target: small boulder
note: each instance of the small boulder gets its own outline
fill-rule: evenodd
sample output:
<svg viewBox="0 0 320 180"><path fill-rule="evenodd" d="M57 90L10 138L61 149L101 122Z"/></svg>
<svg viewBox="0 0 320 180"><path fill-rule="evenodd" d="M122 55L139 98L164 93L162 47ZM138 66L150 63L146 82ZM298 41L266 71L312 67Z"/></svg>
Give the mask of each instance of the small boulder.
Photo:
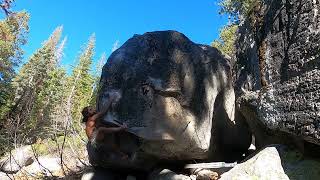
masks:
<svg viewBox="0 0 320 180"><path fill-rule="evenodd" d="M36 161L30 165L23 168L23 170L27 172L32 175L36 175L43 174L49 176L53 174L53 175L57 175L62 171L61 166L60 159L58 158L56 158L44 156L45 157L39 157L37 161Z"/></svg>
<svg viewBox="0 0 320 180"><path fill-rule="evenodd" d="M242 163L239 164L229 171L221 175L221 180L226 180L233 179L231 180L250 179L277 179L281 180L296 179L320 179L320 162L316 160L306 157L302 158L302 154L295 150L289 148L283 145L274 145L265 148L253 156L252 156Z"/></svg>
<svg viewBox="0 0 320 180"><path fill-rule="evenodd" d="M29 144L28 146L24 146L16 149L7 154L7 155L0 160L0 171L6 172L9 173L15 173L19 171L22 167L29 165L33 163L33 153L32 148Z"/></svg>
<svg viewBox="0 0 320 180"><path fill-rule="evenodd" d="M206 169L202 169L196 172L196 180L218 180L219 176L219 174L217 172Z"/></svg>
<svg viewBox="0 0 320 180"><path fill-rule="evenodd" d="M277 147L267 147L251 158L244 162L240 164L239 164L229 171L221 175L221 180L238 179L270 179L287 180L289 179L287 175L286 175L281 163L281 158L278 151Z"/></svg>

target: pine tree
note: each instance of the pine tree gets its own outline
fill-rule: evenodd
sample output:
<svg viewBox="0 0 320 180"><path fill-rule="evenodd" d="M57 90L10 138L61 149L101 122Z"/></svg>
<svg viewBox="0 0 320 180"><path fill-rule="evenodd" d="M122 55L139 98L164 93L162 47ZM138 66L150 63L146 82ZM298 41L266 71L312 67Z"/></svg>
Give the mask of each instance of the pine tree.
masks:
<svg viewBox="0 0 320 180"><path fill-rule="evenodd" d="M6 102L10 97L12 89L11 85L11 81L15 74L14 68L18 66L22 58L23 52L21 48L22 45L26 44L26 37L28 33L29 29L28 24L29 19L29 15L25 12L20 12L12 15L1 21L0 22L0 120L4 112L8 109L5 106Z"/></svg>
<svg viewBox="0 0 320 180"><path fill-rule="evenodd" d="M221 8L220 13L224 14L228 14L230 19L234 22L233 23L239 24L239 21L244 18L246 18L255 6L261 2L261 0L221 0L219 4Z"/></svg>
<svg viewBox="0 0 320 180"><path fill-rule="evenodd" d="M239 26L240 21L245 19L245 18L249 17L250 12L254 11L254 7L256 7L260 5L262 1L263 0L220 0L219 4L221 8L220 13L222 14L226 14L229 16L229 20L230 20L227 25L226 25L220 30L219 39L213 41L212 46L215 47L221 51L222 53L231 57L234 57L235 53L235 43L237 36L238 24Z"/></svg>
<svg viewBox="0 0 320 180"><path fill-rule="evenodd" d="M58 134L63 131L63 123L65 115L65 105L64 107L65 100L67 96L66 95L68 91L67 86L68 81L68 77L65 69L59 66L58 66L49 74L49 78L46 82L46 87L44 93L44 97L47 97L48 101L47 102L47 106L45 114L45 119L47 119L47 124L46 128L51 129L49 130L54 132L53 133ZM64 38L58 47L56 51L57 64L58 64L63 55L63 49L68 38ZM43 131L46 132L47 134L47 131Z"/></svg>
<svg viewBox="0 0 320 180"><path fill-rule="evenodd" d="M18 75L13 80L13 87L15 91L14 97L10 110L7 114L7 120L11 123L7 123L7 127L9 134L14 141L15 144L20 144L36 136L37 134L33 132L31 137L31 132L36 129L38 129L40 124L46 121L45 111L50 104L50 100L53 92L49 89L54 87L50 84L55 78L61 78L63 73L55 72L57 67L57 47L62 31L62 27L58 27L40 49L39 49L33 54L29 60L21 69ZM25 139L21 137L29 137Z"/></svg>
<svg viewBox="0 0 320 180"><path fill-rule="evenodd" d="M36 126L37 136L44 138L49 137L54 134L59 133L59 131L62 131L62 116L64 111L62 105L64 102L66 89L65 88L67 81L67 77L65 69L57 67L50 72L49 73L47 78L44 82L42 89L38 95L36 105L39 106L35 108L35 111L41 112L41 116L38 116L37 122Z"/></svg>
<svg viewBox="0 0 320 180"><path fill-rule="evenodd" d="M93 85L94 81L94 77L90 73L90 69L93 59L95 43L95 35L92 35L83 51L79 54L78 63L74 69L70 78L69 79L69 84L68 86L69 90L66 105L66 109L67 113L66 118L66 123L69 125L73 124L75 126L80 123L81 115L81 110L89 104L92 92Z"/></svg>
<svg viewBox="0 0 320 180"><path fill-rule="evenodd" d="M219 38L218 40L214 40L212 44L211 44L212 46L217 48L218 49L224 54L230 56L228 57L233 57L235 54L235 46L236 34L238 29L238 25L225 25L220 31Z"/></svg>
<svg viewBox="0 0 320 180"><path fill-rule="evenodd" d="M56 133L63 128L61 128L62 117L59 115L63 115L63 110L61 105L64 101L65 97L66 89L65 87L67 83L67 75L65 69L59 66L58 62L59 62L63 55L63 49L66 42L66 38L64 38L60 45L56 47L55 54L55 61L54 68L48 72L47 77L44 81L43 86L41 90L37 96L37 100L36 105L40 106L34 109L38 111L40 110L42 115L37 118L42 118L37 120L38 121L36 129L38 133L36 134L42 138L51 136L51 135Z"/></svg>
<svg viewBox="0 0 320 180"><path fill-rule="evenodd" d="M103 66L106 62L106 55L107 54L103 53L100 58L96 65L96 69L94 75L94 81L91 97L90 104L91 106L95 106L96 104L97 98L96 100L97 96L97 95L100 89L99 82L100 84L100 78L102 71Z"/></svg>

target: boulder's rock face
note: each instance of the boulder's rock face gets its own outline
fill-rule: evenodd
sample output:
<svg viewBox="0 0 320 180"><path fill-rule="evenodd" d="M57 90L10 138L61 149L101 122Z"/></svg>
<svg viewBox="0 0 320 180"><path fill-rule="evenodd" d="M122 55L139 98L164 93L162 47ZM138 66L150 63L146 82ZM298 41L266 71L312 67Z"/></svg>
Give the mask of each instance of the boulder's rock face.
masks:
<svg viewBox="0 0 320 180"><path fill-rule="evenodd" d="M246 151L251 141L251 136L246 125L241 119L235 118L235 98L232 84L230 66L227 60L214 48L207 46L195 44L182 34L174 31L162 31L137 35L130 39L120 48L113 53L104 67L100 84L101 88L98 98L98 108L107 102L111 93L117 92L121 94L121 99L112 108L104 118L104 121L114 123L127 123L129 127L128 132L117 135L120 140L120 147L133 157L125 163L128 167L132 163L136 165L138 161L143 162L143 168L149 168L145 161L138 157L151 157L158 160L188 160L193 159L224 158L221 154L225 153L232 158L231 151L238 150L239 154ZM104 162L98 164L115 164L104 157Z"/></svg>
<svg viewBox="0 0 320 180"><path fill-rule="evenodd" d="M256 179L277 179L281 180L294 179L319 179L320 175L319 161L306 158L302 158L303 155L298 151L292 150L287 147L283 145L273 145L264 148L253 156L249 158L245 161L239 164L229 171L221 175L221 180L225 180Z"/></svg>
<svg viewBox="0 0 320 180"><path fill-rule="evenodd" d="M249 123L256 132L265 130L272 130L274 135L283 133L300 138L312 143L320 145L320 72L319 68L320 62L320 2L313 0L299 0L277 1L266 0L265 5L261 7L255 19L251 19L245 22L240 28L240 35L237 47L238 67L238 76L236 83L237 94L241 94L241 89L245 89L250 91L254 91L255 95L251 93L245 93L240 102L241 110L247 118ZM262 144L266 139L260 138L256 139ZM255 24L255 29L250 28L253 21Z"/></svg>

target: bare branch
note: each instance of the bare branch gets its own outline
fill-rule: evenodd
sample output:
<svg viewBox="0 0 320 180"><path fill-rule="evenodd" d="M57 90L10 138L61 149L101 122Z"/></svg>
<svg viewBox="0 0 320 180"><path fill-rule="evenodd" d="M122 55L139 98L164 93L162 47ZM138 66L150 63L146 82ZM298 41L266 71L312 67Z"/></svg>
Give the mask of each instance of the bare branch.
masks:
<svg viewBox="0 0 320 180"><path fill-rule="evenodd" d="M52 177L54 177L53 173L47 168L41 164L38 158L38 155L33 146L32 144L31 146L32 150L35 158L39 165L49 172Z"/></svg>

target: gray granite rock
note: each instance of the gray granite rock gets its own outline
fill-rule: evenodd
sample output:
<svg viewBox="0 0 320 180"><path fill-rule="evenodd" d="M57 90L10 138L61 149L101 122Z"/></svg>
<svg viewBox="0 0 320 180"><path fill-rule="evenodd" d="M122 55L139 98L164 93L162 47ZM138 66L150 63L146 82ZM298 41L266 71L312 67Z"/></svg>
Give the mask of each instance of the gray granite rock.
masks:
<svg viewBox="0 0 320 180"><path fill-rule="evenodd" d="M35 176L41 174L48 176L59 174L62 170L60 158L48 156L42 156L38 157L38 160L36 160L30 165L23 167L21 171L26 172L30 175L34 175Z"/></svg>
<svg viewBox="0 0 320 180"><path fill-rule="evenodd" d="M12 153L7 153L0 161L0 171L6 172L9 173L15 173L19 171L22 167L29 165L34 161L33 158L33 154L32 149L30 145L26 146L23 146L12 151L10 152Z"/></svg>
<svg viewBox="0 0 320 180"><path fill-rule="evenodd" d="M228 180L253 179L270 179L285 180L289 180L288 176L286 175L281 163L281 159L278 151L276 147L268 147L246 161L240 164L239 164L229 171L221 175L221 180Z"/></svg>
<svg viewBox="0 0 320 180"><path fill-rule="evenodd" d="M268 180L270 179L289 180L287 179L302 180L306 179L310 180L315 179L320 179L320 161L312 159L306 157L302 158L303 155L298 151L287 147L283 145L273 145L264 148L260 151L253 155L243 162L239 164L229 171L221 175L221 180L229 180L252 179L264 179Z"/></svg>
<svg viewBox="0 0 320 180"><path fill-rule="evenodd" d="M270 140L268 143L273 143L282 136L291 137L295 139L302 139L308 142L320 145L320 72L319 68L320 62L320 13L320 5L319 1L309 0L302 0L276 1L266 0L264 5L260 7L259 12L255 14L253 20L252 18L243 23L239 30L240 35L237 47L237 74L236 87L238 95L243 95L238 101L241 110L257 137L257 141L261 144L267 144L266 140L261 133L279 135ZM253 21L256 28L252 28ZM251 95L255 92L255 96Z"/></svg>
<svg viewBox="0 0 320 180"><path fill-rule="evenodd" d="M174 161L196 159L235 159L248 149L251 141L251 135L245 122L239 118L235 118L235 100L230 67L228 60L222 56L220 52L214 48L208 46L195 44L182 34L175 31L160 31L146 33L142 35L135 35L111 55L103 69L100 85L100 91L98 99L98 107L102 106L115 91L121 95L119 102L113 105L112 109L104 118L104 122L115 124L127 122L129 128L127 133L120 133L116 135L121 149L130 155L129 161L117 161L103 155L93 154L90 162L94 163L94 159L104 160L102 163L96 161L97 164L105 166L134 167L143 169L152 167L153 163L165 160Z"/></svg>

